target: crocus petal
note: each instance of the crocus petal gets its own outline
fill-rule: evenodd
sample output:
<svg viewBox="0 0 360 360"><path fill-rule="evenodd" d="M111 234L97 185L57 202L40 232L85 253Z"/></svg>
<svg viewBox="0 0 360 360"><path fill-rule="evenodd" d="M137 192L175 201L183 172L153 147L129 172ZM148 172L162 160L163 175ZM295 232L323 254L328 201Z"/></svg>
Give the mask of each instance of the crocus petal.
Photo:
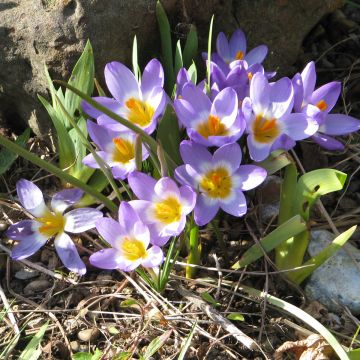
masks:
<svg viewBox="0 0 360 360"><path fill-rule="evenodd" d="M175 171L175 177L176 179L179 183L188 185L195 189L197 188L197 183L196 178L200 176L199 175L191 166L187 164L188 165L182 165L176 168Z"/></svg>
<svg viewBox="0 0 360 360"><path fill-rule="evenodd" d="M185 164L189 164L192 168L202 173L202 164L206 163L208 164L212 162L212 157L209 151L203 146L194 143L190 141L185 140L180 143L180 153L183 160Z"/></svg>
<svg viewBox="0 0 360 360"><path fill-rule="evenodd" d="M150 233L148 227L141 221L137 221L134 225L132 230L132 234L136 240L141 241L143 244L145 249L147 248L150 242Z"/></svg>
<svg viewBox="0 0 360 360"><path fill-rule="evenodd" d="M42 217L45 213L49 211L45 204L42 192L36 185L29 181L25 179L21 179L16 183L17 193L20 201L23 207L33 215L36 217Z"/></svg>
<svg viewBox="0 0 360 360"><path fill-rule="evenodd" d="M211 221L215 216L217 212L219 209L219 202L217 201L213 201L204 196L204 194L200 194L197 199L197 200L194 211L194 218L197 225L201 226L205 225Z"/></svg>
<svg viewBox="0 0 360 360"><path fill-rule="evenodd" d="M247 143L251 159L257 162L264 160L269 156L271 147L272 145L271 143L267 144L262 144L255 141L252 134L249 134L247 138Z"/></svg>
<svg viewBox="0 0 360 360"><path fill-rule="evenodd" d="M158 180L154 188L155 193L161 198L167 197L169 193L174 194L177 198L180 196L180 192L178 187L176 183L172 179L168 177L165 177Z"/></svg>
<svg viewBox="0 0 360 360"><path fill-rule="evenodd" d="M152 203L152 202L145 200L132 200L127 203L136 211L136 212L141 220L147 224L152 223L153 221L152 217L149 216L149 214L148 210Z"/></svg>
<svg viewBox="0 0 360 360"><path fill-rule="evenodd" d="M315 63L311 60L306 66L301 74L302 81L303 83L304 95L304 99L308 102L311 96L314 91L316 82L316 78Z"/></svg>
<svg viewBox="0 0 360 360"><path fill-rule="evenodd" d="M64 230L73 233L81 233L90 229L94 228L97 220L103 217L103 215L101 211L91 208L80 208L72 210L64 215L65 223Z"/></svg>
<svg viewBox="0 0 360 360"><path fill-rule="evenodd" d="M326 107L323 112L329 113L335 105L340 95L341 89L341 83L339 82L335 82L335 81L324 85L319 88L312 93L310 100L311 103L315 105L319 104L322 100L326 103Z"/></svg>
<svg viewBox="0 0 360 360"><path fill-rule="evenodd" d="M223 58L227 60L230 59L231 55L230 57L229 44L226 35L222 32L220 32L217 37L216 44L217 53Z"/></svg>
<svg viewBox="0 0 360 360"><path fill-rule="evenodd" d="M106 97L94 97L91 99L95 101L99 104L105 107L115 113L118 113L120 106L119 102L114 99ZM83 100L81 103L82 108L85 113L95 119L99 117L103 113L95 108L85 101Z"/></svg>
<svg viewBox="0 0 360 360"><path fill-rule="evenodd" d="M129 173L131 173L134 169L135 171L136 166L135 161L131 161L123 167L116 166L116 165L111 169L114 179L116 179L125 180Z"/></svg>
<svg viewBox="0 0 360 360"><path fill-rule="evenodd" d="M96 228L100 235L101 236L113 247L117 247L117 242L124 233L125 235L124 231L118 222L113 219L105 217L98 219L95 224Z"/></svg>
<svg viewBox="0 0 360 360"><path fill-rule="evenodd" d="M208 96L200 89L193 84L191 83L187 83L183 88L182 95L184 99L190 102L196 112L200 114L205 113L209 113L211 108L211 102Z"/></svg>
<svg viewBox="0 0 360 360"><path fill-rule="evenodd" d="M195 121L202 118L199 115L195 110L190 102L186 100L182 99L175 99L174 102L174 108L177 116L181 124L185 127L190 127L194 121Z"/></svg>
<svg viewBox="0 0 360 360"><path fill-rule="evenodd" d="M220 92L215 98L211 108L211 114L219 117L221 121L225 126L227 128L231 127L231 126L235 121L237 115L238 109L238 100L236 92L231 88L226 88Z"/></svg>
<svg viewBox="0 0 360 360"><path fill-rule="evenodd" d="M152 91L154 87L163 87L164 83L164 72L161 63L156 59L152 59L146 66L143 72L141 84L141 90L144 97Z"/></svg>
<svg viewBox="0 0 360 360"><path fill-rule="evenodd" d="M292 84L294 92L294 110L295 112L299 112L301 111L304 98L304 92L302 80L301 76L298 72L292 79Z"/></svg>
<svg viewBox="0 0 360 360"><path fill-rule="evenodd" d="M183 209L183 214L186 215L190 213L194 208L196 201L196 194L194 190L189 186L185 185L185 186L180 187L180 191L181 201Z"/></svg>
<svg viewBox="0 0 360 360"><path fill-rule="evenodd" d="M283 120L284 124L284 131L288 136L294 140L301 140L307 138L315 133L318 129L318 123L314 119L310 118L304 113L291 113Z"/></svg>
<svg viewBox="0 0 360 360"><path fill-rule="evenodd" d="M108 148L110 143L112 146L112 139L116 137L116 133L112 131L109 131L106 127L99 125L92 121L88 120L87 122L87 126L88 132L90 137L94 142L101 150L106 151Z"/></svg>
<svg viewBox="0 0 360 360"><path fill-rule="evenodd" d="M243 191L251 190L252 189L258 186L265 180L267 175L267 171L264 169L258 166L252 165L241 165L238 170L234 175L238 177L240 181L239 189Z"/></svg>
<svg viewBox="0 0 360 360"><path fill-rule="evenodd" d="M324 123L320 126L319 131L328 135L344 135L360 130L360 120L354 118L350 116L342 114L327 114Z"/></svg>
<svg viewBox="0 0 360 360"><path fill-rule="evenodd" d="M345 146L339 141L331 137L324 134L319 133L315 133L311 138L312 140L322 147L328 150L333 151L340 151L344 150Z"/></svg>
<svg viewBox="0 0 360 360"><path fill-rule="evenodd" d="M158 266L163 262L164 258L163 252L162 251L160 247L156 246L152 246L151 248L147 250L147 255L146 259L142 261L142 266L148 268L152 268Z"/></svg>
<svg viewBox="0 0 360 360"><path fill-rule="evenodd" d="M237 29L232 35L229 42L229 48L231 60L235 60L237 54L240 50L243 54L245 54L247 45L246 42L246 38L244 33L241 29Z"/></svg>
<svg viewBox="0 0 360 360"><path fill-rule="evenodd" d="M245 198L244 194L240 191L239 190L234 192L233 196L231 197L231 201L227 202L221 202L220 205L221 209L225 211L225 212L238 217L242 216L246 213L247 209L246 199Z"/></svg>
<svg viewBox="0 0 360 360"><path fill-rule="evenodd" d="M224 163L229 166L230 166L231 172L232 173L236 171L241 163L242 155L240 146L236 143L231 143L233 144L227 144L222 146L218 149L215 152L213 156L212 163L214 165L218 163Z"/></svg>
<svg viewBox="0 0 360 360"><path fill-rule="evenodd" d="M149 202L152 198L154 193L154 188L156 184L156 180L149 176L143 173L138 171L135 171L130 174L129 173L128 180L129 184L132 190L137 197L138 199L149 200Z"/></svg>
<svg viewBox="0 0 360 360"><path fill-rule="evenodd" d="M38 251L41 247L45 245L47 238L33 235L35 236L24 239L16 245L14 247L11 252L11 258L15 260L19 260L24 259L29 257Z"/></svg>
<svg viewBox="0 0 360 360"><path fill-rule="evenodd" d="M75 204L80 201L84 193L82 190L78 189L66 189L56 193L52 198L51 203L51 208L56 212L58 212L62 213L69 207Z"/></svg>
<svg viewBox="0 0 360 360"><path fill-rule="evenodd" d="M82 275L86 274L86 269L85 265L81 259L76 248L76 247L71 239L67 234L63 232L57 235L54 242L57 253L62 262L69 270Z"/></svg>
<svg viewBox="0 0 360 360"><path fill-rule="evenodd" d="M271 147L270 152L281 149L285 150L289 150L293 148L296 144L296 142L286 134L281 134L274 142Z"/></svg>
<svg viewBox="0 0 360 360"><path fill-rule="evenodd" d="M100 166L93 156L93 154L89 154L83 158L82 163L87 166L93 168L97 169L101 167ZM99 151L95 153L104 161L104 162L110 166L114 165L114 162L112 158L111 154L108 153L103 151Z"/></svg>
<svg viewBox="0 0 360 360"><path fill-rule="evenodd" d="M118 216L119 223L121 227L126 230L124 232L128 234L132 232L133 228L137 222L141 221L141 220L138 214L130 204L124 201L123 200L120 204Z"/></svg>
<svg viewBox="0 0 360 360"><path fill-rule="evenodd" d="M110 62L105 67L105 78L107 86L113 97L121 103L125 102L127 98L134 97L139 98L139 86L137 82L133 73L124 65L118 62Z"/></svg>
<svg viewBox="0 0 360 360"><path fill-rule="evenodd" d="M20 241L29 237L30 236L34 235L34 226L38 225L37 224L37 221L33 220L22 220L10 226L5 233L7 237L13 240L15 240Z"/></svg>
<svg viewBox="0 0 360 360"><path fill-rule="evenodd" d="M261 45L254 48L246 54L245 58L243 59L250 65L252 65L258 63L262 63L266 56L268 52L268 47L265 45Z"/></svg>
<svg viewBox="0 0 360 360"><path fill-rule="evenodd" d="M270 95L271 107L271 111L272 117L278 119L285 115L289 114L293 107L293 89L291 81L289 78L282 78L274 83L270 84L271 91Z"/></svg>
<svg viewBox="0 0 360 360"><path fill-rule="evenodd" d="M119 268L119 255L117 250L112 248L108 249L104 249L97 252L96 252L90 256L89 261L92 265L98 268L112 270L110 269L115 269Z"/></svg>
<svg viewBox="0 0 360 360"><path fill-rule="evenodd" d="M97 123L102 126L113 131L117 131L120 132L125 131L129 131L129 129L123 125L104 114L101 114L97 119ZM122 116L123 116L123 114L119 114Z"/></svg>
<svg viewBox="0 0 360 360"><path fill-rule="evenodd" d="M265 75L260 73L256 73L253 77L250 84L250 97L252 101L254 110L256 114L266 113L268 109L270 102L270 87L267 79Z"/></svg>

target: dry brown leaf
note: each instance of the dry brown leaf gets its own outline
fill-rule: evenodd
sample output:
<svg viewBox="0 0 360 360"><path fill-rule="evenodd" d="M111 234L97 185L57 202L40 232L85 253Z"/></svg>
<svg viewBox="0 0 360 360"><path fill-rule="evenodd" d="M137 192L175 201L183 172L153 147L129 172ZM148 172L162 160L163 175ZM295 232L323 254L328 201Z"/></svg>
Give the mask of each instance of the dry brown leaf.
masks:
<svg viewBox="0 0 360 360"><path fill-rule="evenodd" d="M274 355L275 360L283 360L283 355L293 351L297 360L330 360L333 353L333 350L329 344L325 340L321 335L313 334L303 340L292 342L290 341L286 342L277 349Z"/></svg>

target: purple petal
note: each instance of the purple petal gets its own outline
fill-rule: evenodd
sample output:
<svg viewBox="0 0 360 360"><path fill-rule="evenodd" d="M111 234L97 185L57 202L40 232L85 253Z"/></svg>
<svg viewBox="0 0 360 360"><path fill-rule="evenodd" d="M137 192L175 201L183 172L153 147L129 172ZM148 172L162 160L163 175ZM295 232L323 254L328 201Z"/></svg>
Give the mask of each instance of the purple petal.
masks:
<svg viewBox="0 0 360 360"><path fill-rule="evenodd" d="M131 234L135 239L142 242L146 250L150 242L150 233L148 228L142 221L137 221L134 225Z"/></svg>
<svg viewBox="0 0 360 360"><path fill-rule="evenodd" d="M182 159L185 164L189 164L192 168L200 172L202 168L204 163L211 163L212 159L212 156L208 150L203 146L194 143L190 141L185 140L180 143L180 151Z"/></svg>
<svg viewBox="0 0 360 360"><path fill-rule="evenodd" d="M83 158L82 163L87 166L93 168L97 169L101 167L100 166L92 154L89 154ZM103 151L99 151L95 153L106 163L110 166L114 163L113 162L111 154L108 153Z"/></svg>
<svg viewBox="0 0 360 360"><path fill-rule="evenodd" d="M181 187L180 188L180 193L181 201L183 208L183 214L186 215L190 213L194 208L196 201L196 192L189 186L185 185Z"/></svg>
<svg viewBox="0 0 360 360"><path fill-rule="evenodd" d="M226 35L222 32L220 32L217 37L216 44L217 53L223 58L227 60L231 58L229 47L229 44Z"/></svg>
<svg viewBox="0 0 360 360"><path fill-rule="evenodd" d="M342 114L328 114L325 118L324 124L320 125L319 131L328 135L344 135L360 130L360 120L354 118L350 116Z"/></svg>
<svg viewBox="0 0 360 360"><path fill-rule="evenodd" d="M246 42L246 38L244 33L241 29L237 29L232 35L229 42L229 47L230 57L231 61L235 60L237 54L240 50L243 54L245 54L247 45Z"/></svg>
<svg viewBox="0 0 360 360"><path fill-rule="evenodd" d="M301 111L304 98L304 92L302 80L301 76L298 72L292 79L292 84L294 92L294 110L295 112L299 112Z"/></svg>
<svg viewBox="0 0 360 360"><path fill-rule="evenodd" d="M29 257L38 251L41 247L45 245L47 238L43 237L40 237L38 233L36 237L34 234L34 237L25 238L20 242L16 245L14 247L11 252L11 258L15 260L21 260Z"/></svg>
<svg viewBox="0 0 360 360"><path fill-rule="evenodd" d="M49 211L45 204L42 192L36 185L29 181L24 179L21 179L16 183L17 193L20 201L23 207L33 215L36 217L42 217L45 213Z"/></svg>
<svg viewBox="0 0 360 360"><path fill-rule="evenodd" d="M69 270L82 275L86 274L86 269L85 265L81 259L76 248L76 247L70 237L66 233L62 233L57 235L54 242L57 253L62 262Z"/></svg>
<svg viewBox="0 0 360 360"><path fill-rule="evenodd" d="M148 212L149 207L151 206L152 202L145 200L132 200L127 203L135 210L140 220L141 219L144 223L148 224L153 222L153 220L149 217Z"/></svg>
<svg viewBox="0 0 360 360"><path fill-rule="evenodd" d="M137 82L133 73L124 65L118 62L110 62L105 67L105 78L107 86L113 97L121 103L124 103L128 98L133 97L139 98L139 86Z"/></svg>
<svg viewBox="0 0 360 360"><path fill-rule="evenodd" d="M289 114L291 112L293 105L293 90L291 80L288 78L282 78L274 83L270 84L270 98L272 109L271 107L271 112L274 118L278 119L285 115Z"/></svg>
<svg viewBox="0 0 360 360"><path fill-rule="evenodd" d="M120 106L119 102L114 99L106 97L93 97L92 99L101 105L107 108L113 112L118 113ZM91 117L95 119L102 115L103 113L95 108L85 101L83 100L81 103L82 108L85 113Z"/></svg>
<svg viewBox="0 0 360 360"><path fill-rule="evenodd" d="M36 234L33 229L35 228L38 223L34 220L22 220L10 226L5 233L7 237L13 240L15 240L20 241Z"/></svg>
<svg viewBox="0 0 360 360"><path fill-rule="evenodd" d="M69 207L75 204L80 201L84 193L82 190L78 189L66 189L56 193L52 198L51 203L51 208L56 212L58 212L62 213Z"/></svg>
<svg viewBox="0 0 360 360"><path fill-rule="evenodd" d="M178 187L174 180L168 177L165 177L158 180L154 188L155 193L161 198L167 197L170 193L174 194L176 197L180 197L180 192Z"/></svg>
<svg viewBox="0 0 360 360"><path fill-rule="evenodd" d="M90 229L94 228L97 220L103 217L103 215L101 211L91 208L80 208L72 210L64 215L65 223L64 230L73 233L81 233Z"/></svg>
<svg viewBox="0 0 360 360"><path fill-rule="evenodd" d="M240 166L238 171L233 175L236 175L240 180L239 190L245 191L250 190L258 186L266 179L267 175L267 174L266 170L258 166L252 165L244 165Z"/></svg>
<svg viewBox="0 0 360 360"><path fill-rule="evenodd" d="M157 246L152 246L151 248L147 250L147 257L146 259L142 261L142 266L147 268L151 268L159 266L163 261L164 260L164 256L162 250Z"/></svg>
<svg viewBox="0 0 360 360"><path fill-rule="evenodd" d="M197 199L196 205L194 211L194 218L197 225L201 226L205 225L211 221L215 216L219 209L219 202L217 201L213 201L204 196L204 194L200 194Z"/></svg>
<svg viewBox="0 0 360 360"><path fill-rule="evenodd" d="M250 134L247 138L247 147L248 145L249 152L251 159L257 162L264 160L269 156L272 144L264 144L256 142L252 135Z"/></svg>
<svg viewBox="0 0 360 360"><path fill-rule="evenodd" d="M307 138L315 133L318 129L318 123L313 119L309 117L304 113L291 113L287 117L283 119L285 127L284 131L288 136L294 140L301 140Z"/></svg>
<svg viewBox="0 0 360 360"><path fill-rule="evenodd" d="M223 57L220 56L216 53L212 53L211 57L211 61L213 62L220 68L224 75L226 75L228 74L230 69L228 64ZM229 57L227 61L233 61ZM207 58L207 52L206 54L206 60Z"/></svg>
<svg viewBox="0 0 360 360"><path fill-rule="evenodd" d="M171 235L164 236L160 236L159 233L158 228L158 224L149 224L148 226L150 233L150 240L151 244L157 246L162 247L167 244L169 240L171 237Z"/></svg>
<svg viewBox="0 0 360 360"><path fill-rule="evenodd" d="M212 163L212 164L221 163L225 163L230 166L231 170L232 173L236 171L239 167L241 162L242 156L241 150L240 146L236 143L231 143L233 144L227 144L222 146L218 149L215 152L213 156Z"/></svg>
<svg viewBox="0 0 360 360"><path fill-rule="evenodd" d="M110 143L112 146L112 139L117 136L115 136L115 132L111 131L104 126L99 125L95 123L92 121L88 120L87 122L87 126L88 132L90 137L93 141L101 150L106 151L109 147Z"/></svg>
<svg viewBox="0 0 360 360"><path fill-rule="evenodd" d="M119 222L118 222L111 218L104 217L97 220L95 226L96 224L96 228L99 233L112 247L116 247L117 243L117 241L124 233L125 235L124 229L120 226Z"/></svg>
<svg viewBox="0 0 360 360"><path fill-rule="evenodd" d="M192 106L195 111L196 112L200 114L203 113L209 113L212 105L210 100L206 94L200 89L193 84L191 83L187 83L183 88L182 94L184 99L190 102Z"/></svg>
<svg viewBox="0 0 360 360"><path fill-rule="evenodd" d="M274 142L271 147L270 152L274 151L279 149L288 150L292 149L296 144L296 142L286 134L281 134Z"/></svg>
<svg viewBox="0 0 360 360"><path fill-rule="evenodd" d="M146 66L143 72L141 84L141 89L143 94L146 98L146 94L150 94L154 87L163 87L164 83L164 72L161 63L156 59L152 59Z"/></svg>
<svg viewBox="0 0 360 360"><path fill-rule="evenodd" d="M141 221L141 220L138 214L130 204L124 201L123 200L120 204L118 216L120 227L124 229L124 233L129 234L133 232L134 227L137 222Z"/></svg>
<svg viewBox="0 0 360 360"><path fill-rule="evenodd" d="M129 184L132 190L138 199L147 200L151 200L154 194L154 189L156 184L156 180L149 176L145 174L138 171L135 171L130 174L129 173L128 180Z"/></svg>
<svg viewBox="0 0 360 360"><path fill-rule="evenodd" d="M312 104L316 105L323 101L325 102L326 107L323 112L329 113L335 105L340 95L341 89L341 83L339 82L331 82L329 83L324 85L319 88L313 92L311 96L310 101Z"/></svg>
<svg viewBox="0 0 360 360"><path fill-rule="evenodd" d="M198 120L199 119L199 115L194 109L191 103L186 100L182 99L175 99L174 102L174 108L177 116L181 124L185 127L190 127L194 121Z"/></svg>
<svg viewBox="0 0 360 360"><path fill-rule="evenodd" d="M231 215L239 217L244 215L247 211L247 207L246 200L244 195L241 191L237 190L239 191L235 191L229 202L221 202L220 205L221 209L227 213L231 214Z"/></svg>
<svg viewBox="0 0 360 360"><path fill-rule="evenodd" d="M311 138L313 141L322 147L328 150L333 151L340 151L344 150L345 146L339 141L331 137L324 134L319 133L315 133Z"/></svg>
<svg viewBox="0 0 360 360"><path fill-rule="evenodd" d="M250 97L252 101L253 107L256 114L265 113L269 107L270 101L270 87L267 79L265 75L260 73L256 73L253 77L250 84Z"/></svg>
<svg viewBox="0 0 360 360"><path fill-rule="evenodd" d="M111 169L114 179L118 179L123 180L127 178L128 174L135 170L136 168L136 166L135 161L132 160L127 164L128 166L123 167L115 165ZM131 166L128 165L132 164L131 165Z"/></svg>
<svg viewBox="0 0 360 360"><path fill-rule="evenodd" d="M256 47L247 53L244 59L249 65L249 66L257 63L260 64L261 64L267 55L268 51L268 47L265 45L261 45Z"/></svg>
<svg viewBox="0 0 360 360"><path fill-rule="evenodd" d="M129 129L123 125L107 116L108 115L103 114L98 117L97 120L98 125L102 126L113 131L121 132L125 131L129 131Z"/></svg>
<svg viewBox="0 0 360 360"><path fill-rule="evenodd" d="M237 116L238 108L238 100L236 92L231 88L225 88L216 96L212 105L210 113L214 115L219 117L222 123L228 128L234 123Z"/></svg>
<svg viewBox="0 0 360 360"><path fill-rule="evenodd" d="M185 185L185 184L188 185L194 189L196 189L198 184L196 180L196 179L199 175L191 166L187 164L188 165L182 165L176 168L175 171L175 177L178 182Z"/></svg>
<svg viewBox="0 0 360 360"><path fill-rule="evenodd" d="M304 98L306 102L309 102L311 96L314 91L316 82L316 77L315 64L312 60L306 66L301 74L304 92Z"/></svg>
<svg viewBox="0 0 360 360"><path fill-rule="evenodd" d="M117 250L110 248L112 249L104 249L97 252L96 252L90 256L89 260L91 264L92 265L98 268L112 270L110 269L115 269L119 268L120 264L119 263L119 255Z"/></svg>

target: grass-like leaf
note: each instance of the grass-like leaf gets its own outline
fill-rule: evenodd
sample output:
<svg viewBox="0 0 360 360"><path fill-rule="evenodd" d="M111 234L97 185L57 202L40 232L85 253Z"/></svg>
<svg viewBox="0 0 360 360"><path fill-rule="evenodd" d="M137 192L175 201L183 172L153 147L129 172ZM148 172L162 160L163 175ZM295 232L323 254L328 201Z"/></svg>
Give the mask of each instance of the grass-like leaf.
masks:
<svg viewBox="0 0 360 360"><path fill-rule="evenodd" d="M183 67L183 58L181 46L180 40L178 40L176 45L174 67L174 73L177 74L179 70Z"/></svg>
<svg viewBox="0 0 360 360"><path fill-rule="evenodd" d="M138 63L138 50L137 39L136 34L134 37L132 51L132 60L133 72L138 82L140 82L141 77L140 70Z"/></svg>
<svg viewBox="0 0 360 360"><path fill-rule="evenodd" d="M201 254L201 244L199 241L199 229L197 225L193 225L190 230L189 233L189 247L188 245L189 250L188 252L189 254L187 258L187 263L192 264L200 264ZM187 266L185 270L186 276L188 278L193 278L195 275L197 269L193 267Z"/></svg>
<svg viewBox="0 0 360 360"><path fill-rule="evenodd" d="M196 85L197 81L197 71L196 64L193 62L188 69L188 73L190 78L192 82L192 83Z"/></svg>
<svg viewBox="0 0 360 360"><path fill-rule="evenodd" d="M151 342L146 349L143 355L141 356L145 359L143 360L149 360L165 343L168 339L172 333L172 330L168 330L168 331L152 340Z"/></svg>
<svg viewBox="0 0 360 360"><path fill-rule="evenodd" d="M254 164L263 168L267 171L268 175L271 175L275 173L281 169L287 166L292 162L287 152L286 152L282 150L279 150L272 152L269 157L265 160L258 162L254 163Z"/></svg>
<svg viewBox="0 0 360 360"><path fill-rule="evenodd" d="M196 326L196 322L194 322L194 323L190 331L190 332L187 337L183 346L182 347L177 360L184 360L185 358L186 353L189 348L191 344L192 339L194 334L194 331Z"/></svg>
<svg viewBox="0 0 360 360"><path fill-rule="evenodd" d="M208 41L207 53L208 52L207 57L208 55L207 62L207 70L206 68L207 76L207 85L206 83L207 92L210 93L210 89L211 87L210 83L211 71L211 60L212 42L213 25L214 19L214 14L211 19L209 30Z"/></svg>
<svg viewBox="0 0 360 360"><path fill-rule="evenodd" d="M198 37L197 33L196 28L193 24L192 26L191 24L189 34L188 32L186 42L185 44L183 54L183 63L185 68L189 68L195 59L197 54L198 48Z"/></svg>

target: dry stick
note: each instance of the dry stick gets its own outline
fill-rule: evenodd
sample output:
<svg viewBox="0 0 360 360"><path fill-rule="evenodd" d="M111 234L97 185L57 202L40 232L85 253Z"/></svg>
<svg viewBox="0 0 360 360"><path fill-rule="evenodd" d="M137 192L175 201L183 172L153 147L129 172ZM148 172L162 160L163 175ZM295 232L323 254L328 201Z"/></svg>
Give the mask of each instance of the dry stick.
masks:
<svg viewBox="0 0 360 360"><path fill-rule="evenodd" d="M237 340L250 350L255 350L261 347L252 339L235 326L232 322L225 318L216 310L199 297L186 289L178 281L172 280L170 282L180 295L181 295L201 310L212 320L217 324L221 326L224 330L233 336Z"/></svg>

